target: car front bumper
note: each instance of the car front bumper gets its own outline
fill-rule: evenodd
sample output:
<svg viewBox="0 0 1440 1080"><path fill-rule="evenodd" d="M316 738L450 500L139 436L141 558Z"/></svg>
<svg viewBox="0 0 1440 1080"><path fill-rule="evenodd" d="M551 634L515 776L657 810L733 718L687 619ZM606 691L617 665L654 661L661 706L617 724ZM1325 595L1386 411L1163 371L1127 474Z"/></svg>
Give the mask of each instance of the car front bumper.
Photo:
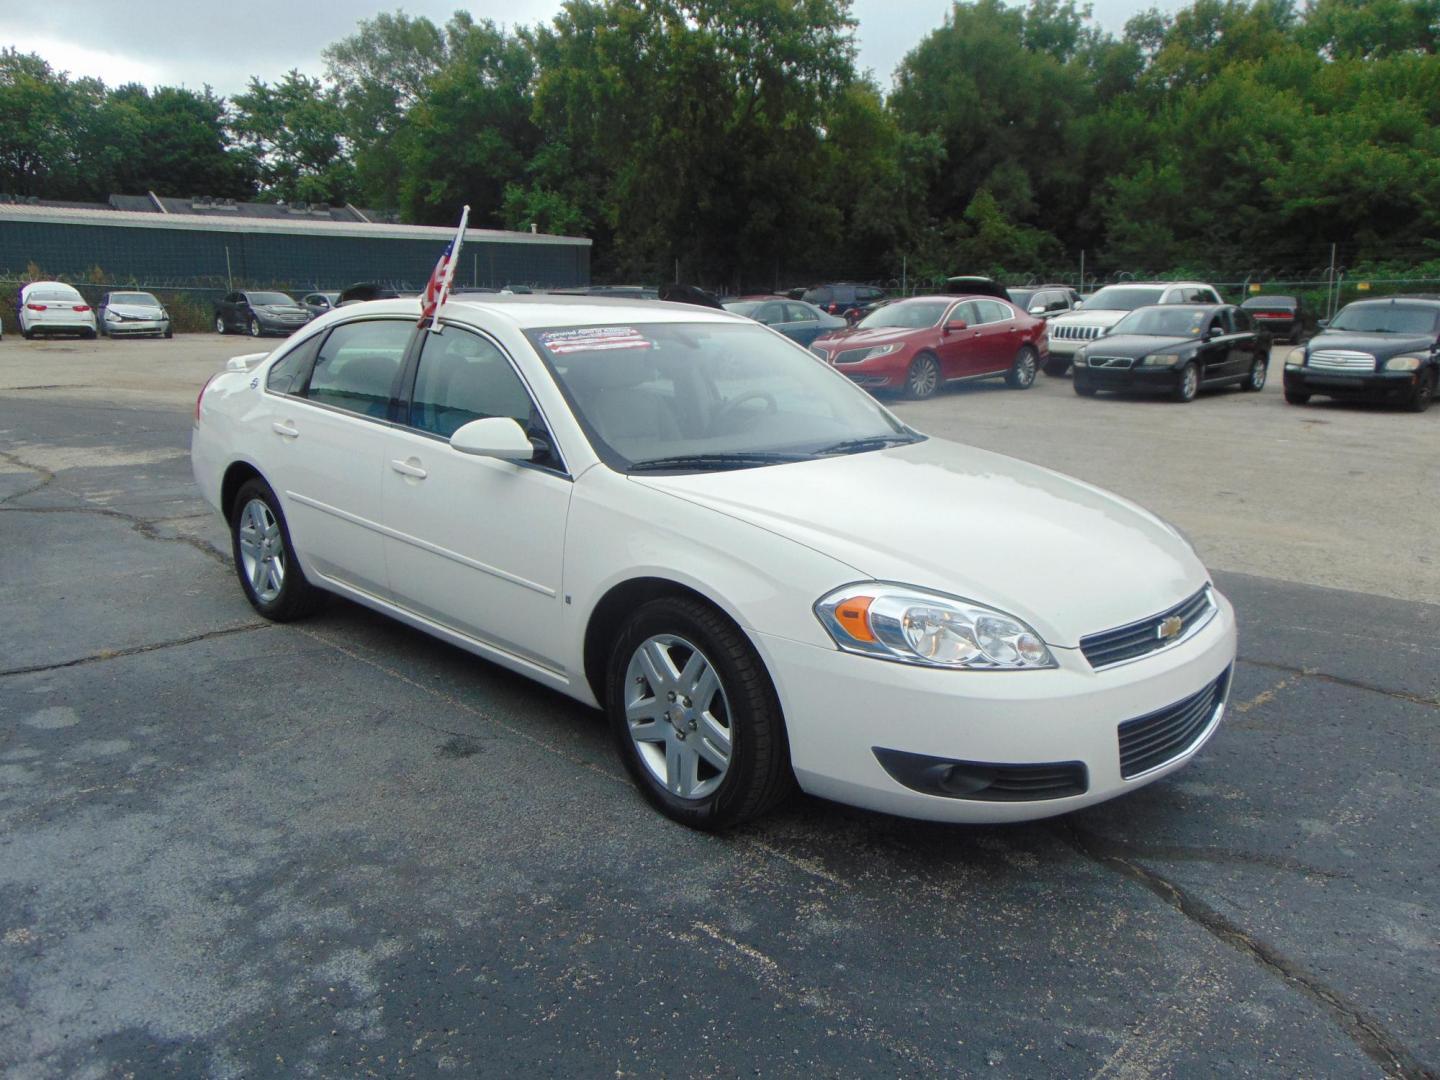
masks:
<svg viewBox="0 0 1440 1080"><path fill-rule="evenodd" d="M1027 672L946 671L894 663L761 634L755 635L781 697L796 777L808 794L915 819L978 823L1029 820L1064 813L1133 791L1179 768L1197 754L1218 727L1224 711L1236 649L1236 625L1232 606L1216 591L1216 613L1198 633L1176 646L1095 672L1077 649L1054 648L1058 669ZM928 794L897 780L881 761L887 751L985 767L1080 766L1081 792L1052 798L994 799ZM1198 718L1192 737L1169 758L1128 777L1121 772L1120 725L1165 712L1213 686L1217 693L1214 705Z"/></svg>
<svg viewBox="0 0 1440 1080"><path fill-rule="evenodd" d="M1169 392L1179 384L1179 369L1171 367L1093 368L1076 365L1072 370L1075 386L1105 391Z"/></svg>
<svg viewBox="0 0 1440 1080"><path fill-rule="evenodd" d="M104 324L105 333L111 337L163 334L169 330L170 324L168 320L128 320L118 321L106 320Z"/></svg>
<svg viewBox="0 0 1440 1080"><path fill-rule="evenodd" d="M1418 379L1425 371L1403 372L1364 372L1353 374L1287 365L1282 373L1285 391L1359 400L1382 401L1408 398L1414 392Z"/></svg>

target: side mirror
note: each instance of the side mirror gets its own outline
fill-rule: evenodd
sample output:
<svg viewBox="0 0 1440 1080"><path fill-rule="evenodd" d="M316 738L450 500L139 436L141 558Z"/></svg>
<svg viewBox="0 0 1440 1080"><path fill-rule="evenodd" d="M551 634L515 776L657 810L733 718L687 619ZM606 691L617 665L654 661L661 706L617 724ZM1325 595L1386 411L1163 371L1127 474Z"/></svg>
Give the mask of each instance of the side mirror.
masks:
<svg viewBox="0 0 1440 1080"><path fill-rule="evenodd" d="M1321 329L1328 328L1331 319L1326 318L1322 318L1317 320L1317 324Z"/></svg>
<svg viewBox="0 0 1440 1080"><path fill-rule="evenodd" d="M1081 309L1084 305L1084 300L1077 300L1074 304L1072 310L1077 310Z"/></svg>
<svg viewBox="0 0 1440 1080"><path fill-rule="evenodd" d="M1217 325L1213 325L1207 329L1205 336L1207 340L1213 339L1224 335L1226 332L1224 328Z"/></svg>
<svg viewBox="0 0 1440 1080"><path fill-rule="evenodd" d="M1037 316L1044 315L1048 309L1043 305L1035 305L1028 308L1029 314Z"/></svg>
<svg viewBox="0 0 1440 1080"><path fill-rule="evenodd" d="M535 448L518 421L508 417L490 417L471 421L463 425L452 434L449 441L452 448L464 454L512 461L529 461L534 457Z"/></svg>
<svg viewBox="0 0 1440 1080"><path fill-rule="evenodd" d="M944 330L947 332L952 332L965 330L968 326L967 322L962 319L953 319L946 323Z"/></svg>

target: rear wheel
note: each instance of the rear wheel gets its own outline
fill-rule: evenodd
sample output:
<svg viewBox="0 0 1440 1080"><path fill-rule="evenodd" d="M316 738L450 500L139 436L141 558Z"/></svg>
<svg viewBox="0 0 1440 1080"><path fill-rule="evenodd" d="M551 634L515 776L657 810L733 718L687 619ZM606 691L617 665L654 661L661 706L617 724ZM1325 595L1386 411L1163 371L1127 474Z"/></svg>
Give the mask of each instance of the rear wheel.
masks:
<svg viewBox="0 0 1440 1080"><path fill-rule="evenodd" d="M782 800L794 788L784 724L775 690L761 659L743 633L721 613L696 599L662 596L643 604L623 627L609 660L605 702L617 750L636 785L657 809L684 825L707 830L721 829L758 816Z"/></svg>
<svg viewBox="0 0 1440 1080"><path fill-rule="evenodd" d="M1289 389L1284 390L1284 396L1286 403L1294 405L1306 405L1310 400L1312 395L1307 392Z"/></svg>
<svg viewBox="0 0 1440 1080"><path fill-rule="evenodd" d="M1193 402L1198 392L1199 384L1198 367L1192 362L1186 364L1179 373L1177 384L1172 393L1173 400L1183 403Z"/></svg>
<svg viewBox="0 0 1440 1080"><path fill-rule="evenodd" d="M1253 362L1249 373L1242 385L1243 390L1251 392L1258 392L1264 389L1268 373L1268 359L1264 357L1257 357Z"/></svg>
<svg viewBox="0 0 1440 1080"><path fill-rule="evenodd" d="M242 485L234 500L231 525L233 557L236 571L248 601L265 618L279 622L291 621L310 614L320 602L321 594L306 580L295 556L284 517L277 499L269 485L256 477Z"/></svg>
<svg viewBox="0 0 1440 1080"><path fill-rule="evenodd" d="M1428 372L1422 372L1406 404L1407 409L1412 412L1421 413L1427 411L1433 400L1436 382L1436 372L1432 370Z"/></svg>
<svg viewBox="0 0 1440 1080"><path fill-rule="evenodd" d="M83 337L88 340L95 340L97 337L97 330L93 328L83 331Z"/></svg>
<svg viewBox="0 0 1440 1080"><path fill-rule="evenodd" d="M928 353L922 353L913 360L907 372L905 387L906 394L910 399L921 400L926 399L934 395L940 383L940 372L938 363L934 356Z"/></svg>
<svg viewBox="0 0 1440 1080"><path fill-rule="evenodd" d="M248 321L247 328L249 335L257 338L261 336L262 330L260 325L256 319L252 316Z"/></svg>
<svg viewBox="0 0 1440 1080"><path fill-rule="evenodd" d="M1025 344L1018 352L1010 370L1006 375L1006 382L1011 388L1020 389L1026 389L1033 385L1038 369L1038 355L1033 347Z"/></svg>
<svg viewBox="0 0 1440 1080"><path fill-rule="evenodd" d="M227 333L227 327L223 315L217 313L215 320L215 328L217 333L223 335Z"/></svg>

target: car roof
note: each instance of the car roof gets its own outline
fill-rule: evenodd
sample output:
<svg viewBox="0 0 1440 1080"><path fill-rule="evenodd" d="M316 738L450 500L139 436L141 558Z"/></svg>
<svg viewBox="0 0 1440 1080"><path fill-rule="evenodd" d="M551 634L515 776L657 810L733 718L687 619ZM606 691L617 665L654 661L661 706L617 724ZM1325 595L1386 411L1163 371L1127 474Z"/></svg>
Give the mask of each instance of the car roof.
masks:
<svg viewBox="0 0 1440 1080"><path fill-rule="evenodd" d="M747 318L719 309L684 303L595 296L473 294L467 297L450 299L443 308L445 318L456 321L473 321L478 317L502 320L521 330L538 328L636 323L735 323L754 325ZM419 297L348 304L346 310L352 313L401 314L419 317L420 307Z"/></svg>

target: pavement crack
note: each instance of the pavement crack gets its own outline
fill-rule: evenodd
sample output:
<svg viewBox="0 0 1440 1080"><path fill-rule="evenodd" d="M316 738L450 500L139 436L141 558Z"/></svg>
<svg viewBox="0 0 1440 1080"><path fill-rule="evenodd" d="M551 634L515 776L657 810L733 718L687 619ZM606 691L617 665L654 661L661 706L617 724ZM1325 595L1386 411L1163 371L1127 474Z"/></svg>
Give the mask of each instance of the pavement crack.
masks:
<svg viewBox="0 0 1440 1080"><path fill-rule="evenodd" d="M57 663L37 665L0 670L0 678L48 672L154 652L251 631L271 628L274 624L267 622L252 622L192 635L177 639L114 650L102 650L97 653Z"/></svg>
<svg viewBox="0 0 1440 1080"><path fill-rule="evenodd" d="M1387 1076L1408 1080L1435 1080L1436 1074L1425 1068L1378 1019L1262 940L1259 939L1176 883L1136 861L1124 848L1066 822L1057 820L1051 826L1055 834L1087 859L1140 884L1187 919L1219 941L1244 954L1323 1007L1358 1048L1379 1066Z"/></svg>
<svg viewBox="0 0 1440 1080"><path fill-rule="evenodd" d="M1285 673L1302 678L1312 678L1335 685L1372 692L1409 703L1440 709L1440 695L1427 697L1405 691L1392 689L1357 679L1327 673L1314 668L1308 668L1240 656L1238 661L1254 666ZM1249 704L1262 704L1258 701Z"/></svg>
<svg viewBox="0 0 1440 1080"><path fill-rule="evenodd" d="M56 475L46 468L26 462L17 456L8 452L0 451L0 458L15 467L37 474L40 478L38 483L31 487L0 499L0 506L11 501L40 491L54 481Z"/></svg>
<svg viewBox="0 0 1440 1080"><path fill-rule="evenodd" d="M190 515L160 519L153 521L110 508L90 505L65 507L27 507L0 505L0 512L35 514L93 514L126 522L137 535L156 542L181 544L191 547L222 566L231 566L231 560L202 539L183 535L167 536L160 533L160 522L182 520L192 516L207 516L203 515Z"/></svg>

